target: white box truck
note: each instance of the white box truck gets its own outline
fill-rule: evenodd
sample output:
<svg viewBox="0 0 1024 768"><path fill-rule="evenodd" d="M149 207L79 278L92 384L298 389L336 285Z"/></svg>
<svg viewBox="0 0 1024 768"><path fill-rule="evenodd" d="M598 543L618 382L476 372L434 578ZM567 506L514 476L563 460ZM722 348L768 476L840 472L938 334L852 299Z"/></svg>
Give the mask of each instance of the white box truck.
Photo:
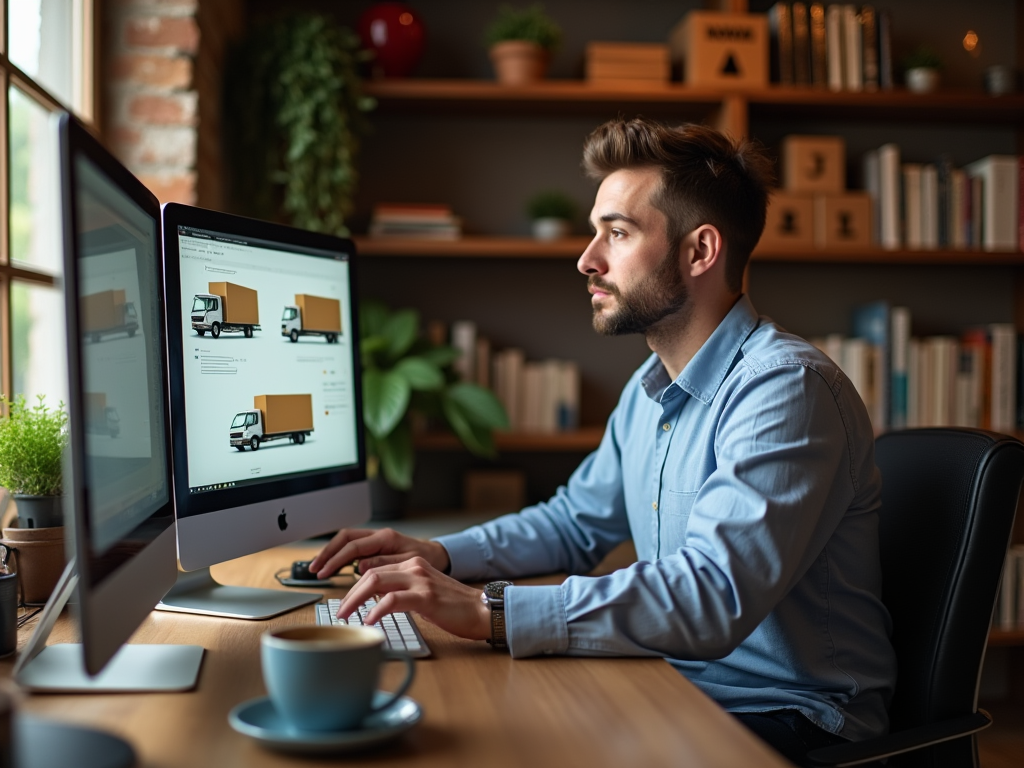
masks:
<svg viewBox="0 0 1024 768"><path fill-rule="evenodd" d="M222 332L242 332L246 338L251 338L255 330L260 330L258 312L257 291L228 282L209 282L209 293L195 294L191 314L192 328L202 337L208 330L213 338L218 338Z"/></svg>
<svg viewBox="0 0 1024 768"><path fill-rule="evenodd" d="M253 409L237 413L232 421L229 434L230 445L240 451L244 451L247 446L255 452L262 443L283 438L290 438L292 443L302 445L313 430L313 419L311 394L290 394L288 395L264 395L254 396Z"/></svg>

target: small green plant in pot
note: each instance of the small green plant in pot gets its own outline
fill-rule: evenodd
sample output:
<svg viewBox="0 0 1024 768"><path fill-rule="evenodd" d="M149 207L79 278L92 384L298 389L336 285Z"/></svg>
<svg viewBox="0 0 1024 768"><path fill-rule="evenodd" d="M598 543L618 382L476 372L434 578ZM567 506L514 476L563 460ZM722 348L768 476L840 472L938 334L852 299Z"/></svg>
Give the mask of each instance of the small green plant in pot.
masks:
<svg viewBox="0 0 1024 768"><path fill-rule="evenodd" d="M61 402L56 409L47 408L44 396L39 395L37 405L29 408L23 395L11 400L5 396L0 399L9 409L8 417L0 419L0 484L10 491L18 507L20 528L45 528L63 525L62 502L62 456L68 441L67 415Z"/></svg>
<svg viewBox="0 0 1024 768"><path fill-rule="evenodd" d="M938 89L942 61L938 54L926 46L922 46L916 48L902 60L906 83L908 90L917 93L927 93Z"/></svg>
<svg viewBox="0 0 1024 768"><path fill-rule="evenodd" d="M485 38L496 73L498 81L505 85L524 85L544 78L551 54L561 43L561 29L544 11L542 5L536 4L524 9L517 9L507 6L500 7L498 16L488 29Z"/></svg>
<svg viewBox="0 0 1024 768"><path fill-rule="evenodd" d="M531 220L532 231L535 238L541 240L554 240L567 236L570 232L576 209L575 202L567 195L558 191L547 191L539 193L529 200L527 207L527 212Z"/></svg>
<svg viewBox="0 0 1024 768"><path fill-rule="evenodd" d="M379 302L365 301L360 308L360 350L362 365L362 397L370 479L382 477L392 489L406 491L411 487L415 460L411 416L416 413L449 426L472 453L482 456L494 456L493 429L508 429L508 418L500 401L488 390L475 384L459 381L451 365L458 356L458 351L447 345L435 346L419 333L419 314L413 309L391 310ZM375 510L375 517L394 516L394 509L387 515Z"/></svg>

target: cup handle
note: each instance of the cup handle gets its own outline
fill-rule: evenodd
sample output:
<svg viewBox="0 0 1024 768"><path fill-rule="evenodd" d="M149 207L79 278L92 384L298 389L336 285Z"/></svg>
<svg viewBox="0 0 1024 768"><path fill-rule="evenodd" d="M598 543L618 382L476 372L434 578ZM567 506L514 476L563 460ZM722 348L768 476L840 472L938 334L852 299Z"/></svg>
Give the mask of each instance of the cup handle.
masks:
<svg viewBox="0 0 1024 768"><path fill-rule="evenodd" d="M395 703L409 688L415 676L415 660L407 655L386 655L385 660L400 660L405 662L407 669L406 676L396 691L394 691L386 701L379 705L371 707L371 713L375 713L386 709Z"/></svg>

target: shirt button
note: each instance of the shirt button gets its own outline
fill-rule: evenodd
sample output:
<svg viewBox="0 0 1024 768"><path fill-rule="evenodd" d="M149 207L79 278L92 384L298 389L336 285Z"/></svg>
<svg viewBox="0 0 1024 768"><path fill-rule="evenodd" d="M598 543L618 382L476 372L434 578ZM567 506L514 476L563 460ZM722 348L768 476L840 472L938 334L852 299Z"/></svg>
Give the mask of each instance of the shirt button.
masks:
<svg viewBox="0 0 1024 768"><path fill-rule="evenodd" d="M656 511L657 511L658 507L658 503L655 501L656 502L652 502L652 509Z"/></svg>
<svg viewBox="0 0 1024 768"><path fill-rule="evenodd" d="M669 423L665 423L662 425L662 429L667 432L671 429L671 425Z"/></svg>

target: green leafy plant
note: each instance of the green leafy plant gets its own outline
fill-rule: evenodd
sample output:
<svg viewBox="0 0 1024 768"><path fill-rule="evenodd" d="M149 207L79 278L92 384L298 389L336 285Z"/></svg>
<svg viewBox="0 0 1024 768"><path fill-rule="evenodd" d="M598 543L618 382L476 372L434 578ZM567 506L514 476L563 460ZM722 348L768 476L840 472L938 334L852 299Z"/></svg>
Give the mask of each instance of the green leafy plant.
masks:
<svg viewBox="0 0 1024 768"><path fill-rule="evenodd" d="M562 33L560 27L545 13L542 5L536 4L527 8L519 9L501 5L497 18L492 23L485 34L485 42L488 47L504 41L521 41L534 42L547 51L553 51L560 46Z"/></svg>
<svg viewBox="0 0 1024 768"><path fill-rule="evenodd" d="M904 71L917 68L925 68L941 70L943 65L941 57L932 49L923 45L917 47L902 59L902 64Z"/></svg>
<svg viewBox="0 0 1024 768"><path fill-rule="evenodd" d="M363 410L371 477L379 470L392 487L404 490L411 487L415 458L410 415L414 411L447 424L473 454L485 456L494 456L493 429L508 428L508 418L502 405L490 391L477 385L459 381L452 367L459 351L447 345L435 346L419 334L419 314L413 309L391 310L380 302L366 301L360 307L360 350L363 369L362 380Z"/></svg>
<svg viewBox="0 0 1024 768"><path fill-rule="evenodd" d="M38 405L29 408L23 395L12 400L2 395L0 399L9 409L9 417L0 419L0 484L12 493L39 496L60 495L62 491L62 455L68 441L67 415L61 402L55 411L44 405L44 396L38 396Z"/></svg>
<svg viewBox="0 0 1024 768"><path fill-rule="evenodd" d="M544 218L555 218L567 221L572 221L576 213L576 207L574 202L567 194L557 191L546 191L537 194L528 201L527 208L528 216L534 220Z"/></svg>
<svg viewBox="0 0 1024 768"><path fill-rule="evenodd" d="M297 14L258 28L231 54L225 76L225 144L230 151L233 202L239 212L258 218L284 221L305 229L343 235L348 234L344 219L350 214L357 181L355 162L360 138L369 128L364 114L375 106L374 100L363 95L357 65L369 55L361 50L357 35L320 15Z"/></svg>

